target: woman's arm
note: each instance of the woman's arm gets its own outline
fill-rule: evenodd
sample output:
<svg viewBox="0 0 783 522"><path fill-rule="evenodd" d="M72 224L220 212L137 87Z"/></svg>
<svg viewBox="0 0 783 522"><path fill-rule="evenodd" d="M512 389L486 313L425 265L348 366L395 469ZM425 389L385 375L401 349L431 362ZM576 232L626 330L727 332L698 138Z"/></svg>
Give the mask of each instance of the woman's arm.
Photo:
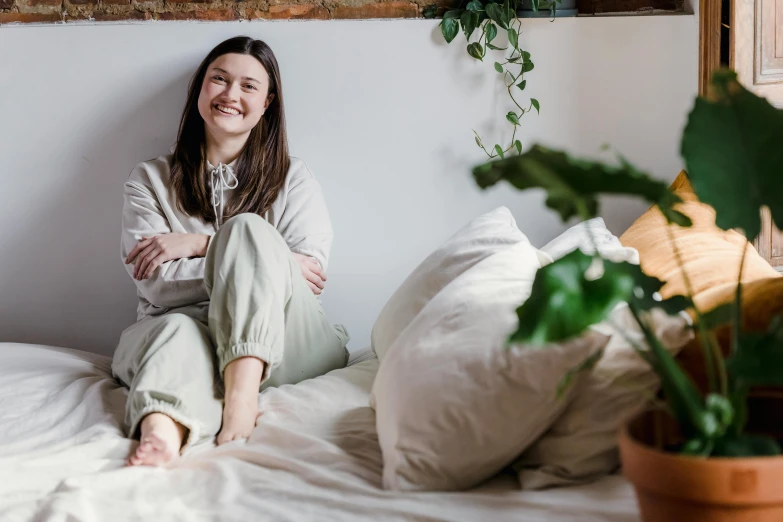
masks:
<svg viewBox="0 0 783 522"><path fill-rule="evenodd" d="M206 301L210 298L203 283L205 262L203 257L174 259L164 262L145 279L133 279L140 294L152 304L159 307L170 308ZM121 255L127 272L133 278L136 268L135 263L125 263L129 255L143 238L153 238L158 235L171 233L171 229L156 197L149 188L136 181L128 180L124 187L124 203L122 221Z"/></svg>
<svg viewBox="0 0 783 522"><path fill-rule="evenodd" d="M333 231L331 221L320 185L303 161L295 172L288 188L286 205L277 227L292 252L312 257L320 264L324 274L326 273L333 239Z"/></svg>

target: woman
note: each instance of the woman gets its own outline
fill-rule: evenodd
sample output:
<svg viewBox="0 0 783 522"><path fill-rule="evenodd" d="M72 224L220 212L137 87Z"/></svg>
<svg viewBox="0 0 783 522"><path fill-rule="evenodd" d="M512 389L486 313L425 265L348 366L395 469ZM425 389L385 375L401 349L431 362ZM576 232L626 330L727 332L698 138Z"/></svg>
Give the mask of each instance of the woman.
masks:
<svg viewBox="0 0 783 522"><path fill-rule="evenodd" d="M122 257L138 289L138 322L123 332L111 366L115 377L129 389L125 420L131 436L142 440L127 462L131 465L161 465L171 461L192 444L217 435L217 444L249 437L258 415L258 391L266 387L298 382L346 365L348 335L343 327L329 324L317 296L323 291L333 231L321 189L303 161L289 157L280 74L274 54L264 42L240 36L223 42L209 53L192 79L174 153L137 165L124 186Z"/></svg>

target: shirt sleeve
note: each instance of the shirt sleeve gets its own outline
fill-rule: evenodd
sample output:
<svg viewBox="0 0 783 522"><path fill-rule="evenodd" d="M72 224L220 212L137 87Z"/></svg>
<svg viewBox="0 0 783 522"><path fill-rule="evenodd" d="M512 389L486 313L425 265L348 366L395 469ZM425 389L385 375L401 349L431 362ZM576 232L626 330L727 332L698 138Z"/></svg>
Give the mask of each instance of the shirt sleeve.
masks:
<svg viewBox="0 0 783 522"><path fill-rule="evenodd" d="M333 231L331 221L321 187L307 167L303 165L303 173L293 179L288 189L286 205L277 228L288 245L292 252L310 256L317 260L326 273L328 265L330 252L333 239Z"/></svg>
<svg viewBox="0 0 783 522"><path fill-rule="evenodd" d="M140 280L133 279L140 295L156 307L171 308L210 300L204 284L205 258L199 258L183 258L162 263L151 275L148 279ZM156 197L149 188L136 181L128 180L124 187L124 202L122 220L122 242L121 249L122 261L129 275L133 278L134 264L125 264L125 260L130 252L142 237L152 237L156 235L173 232Z"/></svg>

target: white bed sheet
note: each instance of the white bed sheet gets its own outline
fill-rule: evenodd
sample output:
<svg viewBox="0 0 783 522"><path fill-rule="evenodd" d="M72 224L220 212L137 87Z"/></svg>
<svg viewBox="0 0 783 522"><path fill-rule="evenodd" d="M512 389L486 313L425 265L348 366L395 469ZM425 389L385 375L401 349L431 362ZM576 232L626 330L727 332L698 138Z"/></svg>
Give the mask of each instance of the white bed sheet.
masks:
<svg viewBox="0 0 783 522"><path fill-rule="evenodd" d="M539 492L520 492L513 477L501 476L468 493L399 493L381 490L382 459L376 436L373 410L368 405L369 392L379 362L374 358L297 385L266 390L260 397L261 416L249 441L232 443L217 448L207 443L196 447L169 469L125 468L124 461L136 443L125 438L121 427L126 392L111 379L109 358L78 351L35 345L0 343L0 521L74 521L97 522L129 520L178 521L224 520L251 521L367 520L530 521L588 521L637 522L639 518L631 486L619 475L585 486Z"/></svg>

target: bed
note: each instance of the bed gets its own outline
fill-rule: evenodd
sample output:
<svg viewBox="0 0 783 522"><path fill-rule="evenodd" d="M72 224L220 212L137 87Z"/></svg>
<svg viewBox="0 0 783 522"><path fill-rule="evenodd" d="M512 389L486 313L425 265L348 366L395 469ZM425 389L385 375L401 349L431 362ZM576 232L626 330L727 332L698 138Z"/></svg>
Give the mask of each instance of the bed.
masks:
<svg viewBox="0 0 783 522"><path fill-rule="evenodd" d="M85 352L41 345L0 343L0 521L85 521L150 520L161 521L238 520L322 521L326 520L573 521L639 521L632 485L616 474L589 485L536 492L520 492L514 476L502 474L471 491L462 493L400 493L381 489L382 459L375 429L374 411L367 404L378 361L369 348L354 354L349 367L291 386L266 390L259 398L262 414L250 439L217 447L207 444L196 446L171 468L126 468L123 463L136 443L124 437L122 423L126 392L112 379L109 358Z"/></svg>

